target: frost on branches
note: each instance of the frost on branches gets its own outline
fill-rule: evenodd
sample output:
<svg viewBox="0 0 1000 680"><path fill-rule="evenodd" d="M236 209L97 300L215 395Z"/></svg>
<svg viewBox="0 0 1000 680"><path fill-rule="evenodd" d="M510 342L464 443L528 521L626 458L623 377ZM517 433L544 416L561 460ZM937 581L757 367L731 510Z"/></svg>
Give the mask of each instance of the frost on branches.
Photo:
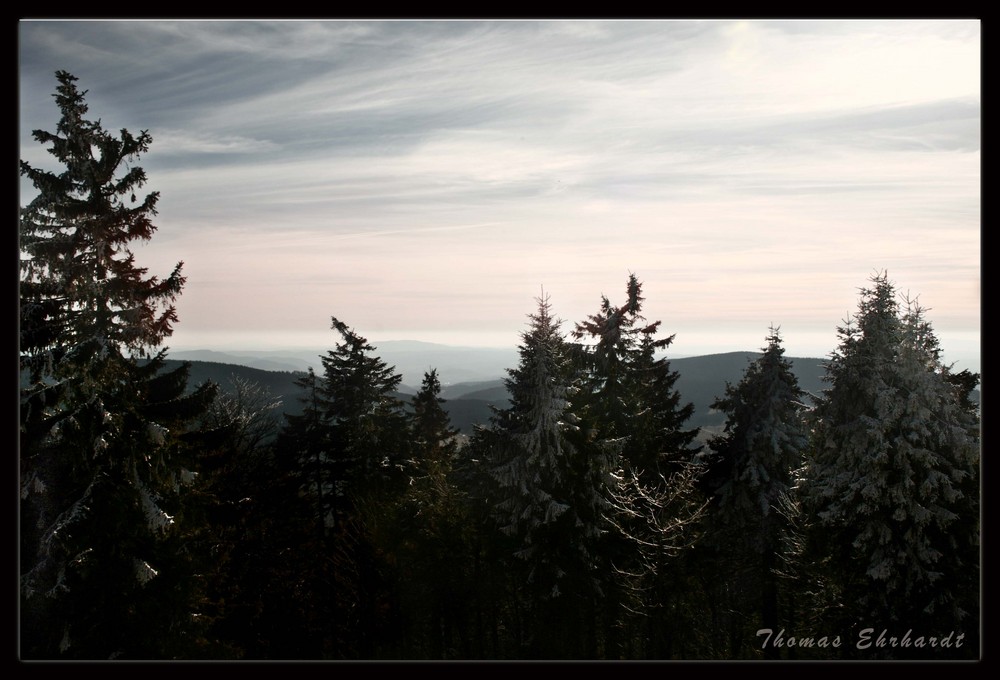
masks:
<svg viewBox="0 0 1000 680"><path fill-rule="evenodd" d="M762 354L748 365L741 380L735 385L727 384L724 395L711 405L727 415L723 433L708 440L710 452L703 457L707 468L702 484L713 500L707 543L727 566L717 587L732 609L742 615L729 620L731 653L739 655L742 642L760 628L778 629L780 622L778 564L787 524L782 507L791 488L793 471L799 468L808 442L801 391L789 361L785 359L779 331L772 327Z"/></svg>
<svg viewBox="0 0 1000 680"><path fill-rule="evenodd" d="M749 364L740 382L735 385L727 385L724 396L713 403L712 407L727 414L724 433L710 440L711 455L707 483L717 496L717 513L722 523L734 531L737 538L757 554L776 551L780 520L778 510L780 498L790 490L792 473L801 466L801 458L808 442L801 391L789 361L785 359L779 329L772 328L761 356Z"/></svg>
<svg viewBox="0 0 1000 680"><path fill-rule="evenodd" d="M613 482L608 456L579 450L574 441L576 418L572 411L570 397L575 388L573 367L567 355L567 345L560 332L561 322L552 316L549 301L539 299L537 312L529 316L531 326L522 336L519 367L511 370L506 382L512 406L495 417L490 438L497 461L493 474L503 499L497 507L497 515L504 532L519 539L518 556L530 565L529 580L548 597L558 597L564 589L563 577L572 572L575 578L589 579L589 566L596 561L591 553L602 530L601 517L607 506L607 489Z"/></svg>
<svg viewBox="0 0 1000 680"><path fill-rule="evenodd" d="M917 627L922 623L941 626L976 625L978 603L979 481L980 446L977 417L947 366L941 363L938 342L918 303L899 296L884 272L871 278L871 287L862 289L858 312L839 331L841 342L826 368L829 386L815 409L814 450L804 469L799 491L805 520L810 523L808 547L829 563L829 585L837 590L846 618Z"/></svg>

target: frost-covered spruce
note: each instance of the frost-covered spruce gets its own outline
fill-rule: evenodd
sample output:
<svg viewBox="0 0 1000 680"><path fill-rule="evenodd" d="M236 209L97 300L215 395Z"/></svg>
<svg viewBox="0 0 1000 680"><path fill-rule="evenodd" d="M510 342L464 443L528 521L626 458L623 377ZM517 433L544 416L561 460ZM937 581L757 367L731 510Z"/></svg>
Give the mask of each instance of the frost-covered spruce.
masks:
<svg viewBox="0 0 1000 680"><path fill-rule="evenodd" d="M506 383L511 398L511 407L497 414L487 438L493 448L496 464L492 471L501 499L495 511L503 532L517 540L517 556L528 565L528 581L543 598L554 598L567 591L566 580L576 581L575 587L589 584L596 559L592 552L603 529L602 514L607 506L607 488L614 483L609 458L598 451L582 451L573 444L576 418L571 408L571 394L575 389L573 366L568 357L568 347L560 332L561 322L553 317L548 299L538 299L538 310L530 316L529 329L522 334L519 366L511 371Z"/></svg>
<svg viewBox="0 0 1000 680"><path fill-rule="evenodd" d="M882 272L871 279L872 287L862 289L858 312L839 332L842 341L826 366L829 386L815 408L814 449L804 470L800 489L805 522L811 522L810 547L828 566L827 578L846 618L871 625L933 625L946 630L958 625L975 626L978 589L979 479L979 441L977 420L941 359L938 341L918 304L907 299L902 306L893 285Z"/></svg>
<svg viewBox="0 0 1000 680"><path fill-rule="evenodd" d="M710 453L704 456L709 466L703 484L715 496L709 533L711 543L719 550L728 566L722 573L730 581L735 600L731 607L751 617L751 630L778 627L778 579L776 575L781 540L787 524L781 508L791 487L793 472L800 467L808 441L801 391L789 361L785 359L779 331L772 327L762 354L748 365L741 380L735 385L727 385L724 396L713 403L712 407L726 414L725 432L709 440Z"/></svg>
<svg viewBox="0 0 1000 680"><path fill-rule="evenodd" d="M772 328L761 356L748 365L740 382L726 387L725 394L711 405L727 415L724 433L710 440L714 463L706 476L717 497L717 514L723 524L733 529L754 552L772 551L776 548L779 499L790 490L793 471L799 468L808 440L804 417L803 395L789 361L785 359L779 329Z"/></svg>

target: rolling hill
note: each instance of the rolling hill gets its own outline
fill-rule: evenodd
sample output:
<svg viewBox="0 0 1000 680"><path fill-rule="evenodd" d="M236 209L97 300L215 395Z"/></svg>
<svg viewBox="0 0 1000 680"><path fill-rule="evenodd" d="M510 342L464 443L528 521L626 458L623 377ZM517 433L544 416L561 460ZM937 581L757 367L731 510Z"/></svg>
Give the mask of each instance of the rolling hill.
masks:
<svg viewBox="0 0 1000 680"><path fill-rule="evenodd" d="M695 413L689 422L689 426L716 429L724 425L724 414L712 411L710 404L717 398L723 395L727 382L734 384L740 380L748 363L760 354L753 352L732 352L719 354L671 359L671 367L679 373L677 387L684 402L694 403ZM231 390L234 376L257 383L282 400L282 408L286 413L296 414L302 412L299 398L301 391L294 382L304 375L304 371L268 370L230 363L198 360L191 362L191 386L209 380L218 383L223 390ZM443 386L441 395L454 425L469 435L475 424L487 422L492 412L491 407L505 408L509 403L503 378L498 376L494 379L454 383ZM790 358L801 388L808 393L817 394L823 389L824 360L816 358ZM402 387L398 396L406 402L416 390L411 387ZM217 353L219 357L246 359L227 353ZM167 365L176 366L181 359L170 358ZM451 366L459 359L449 359Z"/></svg>

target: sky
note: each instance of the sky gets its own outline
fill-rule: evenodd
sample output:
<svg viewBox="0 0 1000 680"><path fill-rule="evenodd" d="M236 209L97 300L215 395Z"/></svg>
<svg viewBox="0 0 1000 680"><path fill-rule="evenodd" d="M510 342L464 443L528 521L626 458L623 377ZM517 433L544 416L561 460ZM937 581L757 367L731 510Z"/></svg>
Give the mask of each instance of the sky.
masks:
<svg viewBox="0 0 1000 680"><path fill-rule="evenodd" d="M55 70L69 70L87 92L90 115L110 130L149 130L154 142L139 162L149 178L145 190L161 192L154 239L135 248L137 262L163 277L181 260L186 279L170 349L272 349L335 346L334 316L371 340L419 340L469 346L514 347L543 294L567 331L599 308L602 294L621 305L630 272L643 283L644 315L675 337L669 353L678 356L760 349L772 325L780 328L787 356L827 357L839 343L837 328L858 309L859 289L884 270L900 292L920 301L954 370L980 370L981 286L981 26L978 20L799 20L99 21L22 20L19 25L20 155L36 167L58 168L30 131L56 129ZM22 179L22 206L33 193Z"/></svg>

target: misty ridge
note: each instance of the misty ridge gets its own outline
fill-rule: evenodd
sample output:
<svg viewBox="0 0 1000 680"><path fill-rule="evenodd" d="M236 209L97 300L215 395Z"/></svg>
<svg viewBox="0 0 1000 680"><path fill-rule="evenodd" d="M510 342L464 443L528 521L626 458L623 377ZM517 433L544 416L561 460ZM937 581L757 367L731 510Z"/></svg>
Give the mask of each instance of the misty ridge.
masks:
<svg viewBox="0 0 1000 680"><path fill-rule="evenodd" d="M471 435L475 425L487 425L493 409L509 407L509 394L504 382L508 369L516 364L516 350L462 347L411 341L386 341L374 344L374 353L402 375L398 396L406 401L417 393L423 373L436 369L442 384L440 396L452 423L465 435ZM282 404L282 413L301 414L302 389L295 384L309 366L319 367L322 351L247 351L185 350L170 353L169 368L190 361L190 381L193 386L206 381L217 383L223 391L232 391L235 378L258 384ZM695 405L690 425L719 431L725 421L725 414L711 408L711 404L723 394L727 383L737 384L750 361L760 357L760 352L730 352L692 357L670 358L671 367L679 374L677 388L683 400ZM806 395L819 395L824 388L825 359L789 357L793 372Z"/></svg>
<svg viewBox="0 0 1000 680"><path fill-rule="evenodd" d="M487 424L494 408L507 408L510 396L504 383L508 370L518 362L516 349L461 347L417 341L382 341L373 344L373 351L403 377L397 394L401 399L408 400L416 394L425 371L436 370L441 382L440 396L453 425L465 435L471 435L475 426ZM184 350L169 353L168 367L187 362L191 363L190 381L193 386L211 380L227 392L233 389L235 378L260 385L281 404L282 413L297 414L301 412L302 389L295 383L309 367L320 369L323 350L284 350L252 351ZM697 356L669 358L670 365L679 375L676 385L682 400L693 404L694 408L689 424L705 430L703 438L722 430L726 414L712 408L712 403L724 394L727 384L737 384L750 362L761 357L761 352L735 351ZM808 406L825 388L826 358L787 357ZM970 397L978 404L981 393L975 388Z"/></svg>

